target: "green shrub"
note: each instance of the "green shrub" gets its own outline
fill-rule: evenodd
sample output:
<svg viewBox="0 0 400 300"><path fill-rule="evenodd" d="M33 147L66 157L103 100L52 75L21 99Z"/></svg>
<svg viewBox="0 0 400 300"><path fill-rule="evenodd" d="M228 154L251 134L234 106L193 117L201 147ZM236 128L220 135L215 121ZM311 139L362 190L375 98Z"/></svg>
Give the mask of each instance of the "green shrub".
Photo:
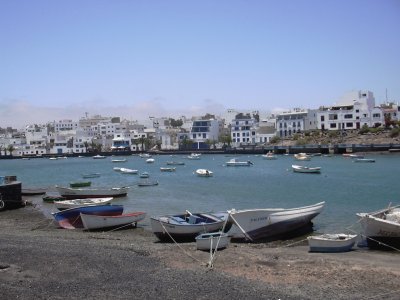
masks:
<svg viewBox="0 0 400 300"><path fill-rule="evenodd" d="M275 136L270 139L270 143L273 144L277 143L281 140L280 137L276 136Z"/></svg>

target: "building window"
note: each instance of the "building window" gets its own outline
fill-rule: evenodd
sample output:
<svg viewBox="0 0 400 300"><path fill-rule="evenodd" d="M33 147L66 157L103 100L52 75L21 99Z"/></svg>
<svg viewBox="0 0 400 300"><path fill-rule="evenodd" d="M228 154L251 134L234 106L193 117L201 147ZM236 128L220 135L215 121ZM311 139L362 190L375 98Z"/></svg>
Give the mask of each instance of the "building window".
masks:
<svg viewBox="0 0 400 300"><path fill-rule="evenodd" d="M321 116L321 121L322 123L325 119L325 116Z"/></svg>
<svg viewBox="0 0 400 300"><path fill-rule="evenodd" d="M344 117L344 119L349 119L353 118L352 114L345 114Z"/></svg>
<svg viewBox="0 0 400 300"><path fill-rule="evenodd" d="M353 128L353 123L346 123L346 128Z"/></svg>
<svg viewBox="0 0 400 300"><path fill-rule="evenodd" d="M331 123L330 126L330 128L337 128L337 124L335 123Z"/></svg>

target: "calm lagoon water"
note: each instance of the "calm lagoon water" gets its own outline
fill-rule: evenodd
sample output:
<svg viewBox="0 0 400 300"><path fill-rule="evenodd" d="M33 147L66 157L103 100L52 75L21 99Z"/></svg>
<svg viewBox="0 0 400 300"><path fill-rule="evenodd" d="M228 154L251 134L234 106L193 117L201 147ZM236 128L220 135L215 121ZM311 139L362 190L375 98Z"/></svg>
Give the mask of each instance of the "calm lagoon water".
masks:
<svg viewBox="0 0 400 300"><path fill-rule="evenodd" d="M226 167L225 162L232 158L222 155L202 155L200 160L190 160L181 155L172 156L166 155L153 156L156 162L149 164L137 156L126 156L128 162L116 163L111 161L112 156L105 159L75 158L52 160L41 158L26 160L17 159L11 160L0 160L0 176L9 175L16 175L24 188L35 187L45 187L54 192L54 185L69 186L70 182L82 180L81 173L102 173L100 178L91 178L92 187L106 187L127 186L131 187L127 197L115 198L114 203L124 205L125 211L146 211L148 216L183 212L187 209L191 211L219 211L234 208L238 209L275 207L290 208L313 204L322 201L327 202L324 211L314 219L314 229L319 232L330 232L345 231L350 225L354 229L358 229L356 213L373 211L391 204L400 204L400 187L399 180L400 154L370 154L367 158L374 158L376 163L355 163L350 159L338 155L329 157L317 156L306 162L298 162L292 156L280 155L277 160L265 160L259 155L235 156L241 160L250 160L254 164L249 167ZM139 176L123 174L113 171L113 167L125 167L150 172L150 178L158 180L159 186L138 187ZM306 174L292 173L291 164L300 164L313 167L318 166L322 168L321 174ZM41 196L29 197L48 216L54 209L53 205L42 202ZM183 166L176 166L176 172L161 172L159 167L166 167L166 161L185 161ZM209 178L198 177L193 172L199 168L207 168L214 172L214 176ZM148 217L144 225L150 229Z"/></svg>

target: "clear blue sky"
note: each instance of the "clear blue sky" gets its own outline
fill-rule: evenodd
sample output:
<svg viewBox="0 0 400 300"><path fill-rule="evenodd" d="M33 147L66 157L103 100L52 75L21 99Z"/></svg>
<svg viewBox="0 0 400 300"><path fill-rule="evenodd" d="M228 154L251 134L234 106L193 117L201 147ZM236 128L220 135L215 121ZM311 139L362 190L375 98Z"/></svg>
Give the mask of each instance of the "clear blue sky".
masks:
<svg viewBox="0 0 400 300"><path fill-rule="evenodd" d="M368 89L374 92L377 104L385 101L387 88L389 101L400 101L400 0L203 0L199 1L151 0L0 0L0 127L23 125L32 122L42 123L63 118L77 120L86 114L118 115L135 120L150 116L177 116L184 114L218 113L228 108L270 110L295 107L316 108L322 105L331 105L350 90Z"/></svg>

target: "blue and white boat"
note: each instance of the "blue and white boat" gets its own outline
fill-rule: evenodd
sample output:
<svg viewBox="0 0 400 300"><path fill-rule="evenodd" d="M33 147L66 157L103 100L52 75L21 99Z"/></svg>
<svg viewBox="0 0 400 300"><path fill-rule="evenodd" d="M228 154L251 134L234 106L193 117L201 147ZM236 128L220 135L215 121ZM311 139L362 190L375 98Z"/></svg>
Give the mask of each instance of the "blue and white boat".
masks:
<svg viewBox="0 0 400 300"><path fill-rule="evenodd" d="M85 206L63 210L58 212L52 213L53 216L60 226L61 227L67 229L83 228L82 220L80 215L81 213L86 214L105 216L112 216L121 215L123 212L123 205L95 205L93 206Z"/></svg>

